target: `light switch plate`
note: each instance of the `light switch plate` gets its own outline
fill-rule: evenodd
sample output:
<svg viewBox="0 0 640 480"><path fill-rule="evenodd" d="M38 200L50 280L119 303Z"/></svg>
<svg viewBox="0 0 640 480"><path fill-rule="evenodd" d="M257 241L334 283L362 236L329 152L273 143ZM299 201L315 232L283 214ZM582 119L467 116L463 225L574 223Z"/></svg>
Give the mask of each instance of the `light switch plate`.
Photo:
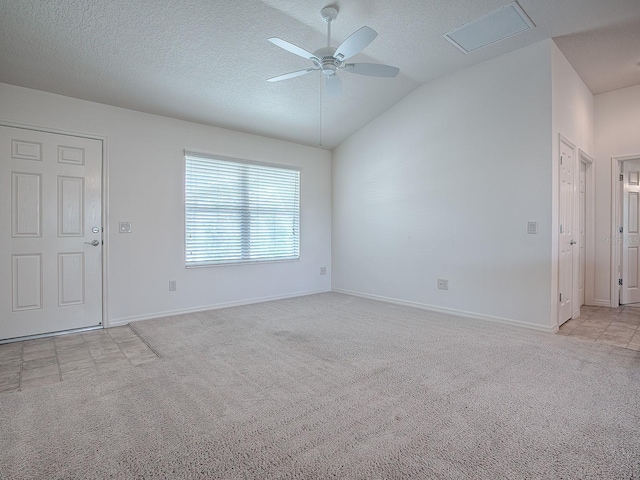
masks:
<svg viewBox="0 0 640 480"><path fill-rule="evenodd" d="M122 233L131 233L132 231L132 226L130 222L120 222L119 225L119 232Z"/></svg>
<svg viewBox="0 0 640 480"><path fill-rule="evenodd" d="M538 226L537 222L533 221L529 221L527 224L527 233L530 234L537 234L538 232Z"/></svg>

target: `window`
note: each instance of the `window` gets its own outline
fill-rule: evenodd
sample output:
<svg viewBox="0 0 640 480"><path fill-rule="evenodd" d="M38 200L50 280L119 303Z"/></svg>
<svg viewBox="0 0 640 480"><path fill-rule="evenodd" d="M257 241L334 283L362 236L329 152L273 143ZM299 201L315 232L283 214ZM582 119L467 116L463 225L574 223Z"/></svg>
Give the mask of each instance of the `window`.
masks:
<svg viewBox="0 0 640 480"><path fill-rule="evenodd" d="M299 170L287 167L266 165L239 160L185 152L185 199L186 267L210 265L299 259L299 192L300 174Z"/></svg>

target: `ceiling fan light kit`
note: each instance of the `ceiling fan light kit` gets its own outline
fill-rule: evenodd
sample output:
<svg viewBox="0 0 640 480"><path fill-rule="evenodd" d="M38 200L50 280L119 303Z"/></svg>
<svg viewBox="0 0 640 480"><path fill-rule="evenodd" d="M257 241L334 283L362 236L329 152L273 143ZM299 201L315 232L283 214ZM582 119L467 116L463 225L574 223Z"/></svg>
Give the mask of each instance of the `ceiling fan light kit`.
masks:
<svg viewBox="0 0 640 480"><path fill-rule="evenodd" d="M367 63L346 63L346 60L359 53L371 43L377 36L377 32L366 26L362 27L351 35L336 48L331 47L331 23L336 20L338 13L337 8L331 6L321 9L321 16L327 24L327 46L316 50L313 53L279 38L273 37L267 39L272 43L294 54L307 59L313 63L313 67L270 78L266 81L273 82L285 80L308 74L314 71L320 71L325 77L325 84L327 93L332 96L340 96L342 87L340 79L336 72L343 70L352 73L366 76L391 78L398 75L400 69L388 65Z"/></svg>

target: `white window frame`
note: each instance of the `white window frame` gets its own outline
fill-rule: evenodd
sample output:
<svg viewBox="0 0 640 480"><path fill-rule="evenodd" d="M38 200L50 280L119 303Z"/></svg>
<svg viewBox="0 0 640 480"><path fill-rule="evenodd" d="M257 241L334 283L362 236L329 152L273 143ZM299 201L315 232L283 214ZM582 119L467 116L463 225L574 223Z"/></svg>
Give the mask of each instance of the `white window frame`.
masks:
<svg viewBox="0 0 640 480"><path fill-rule="evenodd" d="M184 202L185 224L184 236L185 244L184 256L186 268L278 262L297 261L300 257L300 168L189 151L184 151ZM196 196L189 186L188 167L190 159L200 163L209 161L220 168L222 174L228 167L229 183L212 183L212 188L219 188L232 184L234 179L232 171L245 173L259 183L249 184L250 188L239 195L241 199L232 191L227 203L236 201L232 209L236 211L237 218L228 224L221 222L212 224L212 228L229 227L239 229L237 243L233 243L227 258L220 258L223 252L212 247L209 252L202 248L203 242L207 241L206 234L190 243L190 235L198 232L193 230L190 220L198 210L193 207L194 198L211 201L219 197ZM291 217L292 244L280 251L271 243L251 242L252 235L258 237L268 231L287 240L284 226L273 218L273 212L276 205L285 208L285 218ZM290 190L288 198L282 197L283 203L279 203L277 197L266 197L267 207L261 212L260 203L252 202L250 197L261 196L259 184L265 182L264 187L273 186L277 189L280 185ZM270 178L279 171L282 173L282 178L277 178L272 185ZM200 241L200 255L191 254L197 247ZM253 217L256 227L251 229ZM252 245L259 249L252 252ZM213 206L212 211L221 212ZM264 253L258 252L262 248Z"/></svg>

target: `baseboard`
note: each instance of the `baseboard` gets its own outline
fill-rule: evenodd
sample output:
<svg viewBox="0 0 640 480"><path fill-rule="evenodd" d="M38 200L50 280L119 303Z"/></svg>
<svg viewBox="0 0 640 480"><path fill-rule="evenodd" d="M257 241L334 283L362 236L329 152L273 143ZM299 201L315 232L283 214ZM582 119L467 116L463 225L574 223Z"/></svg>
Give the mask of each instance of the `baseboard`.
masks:
<svg viewBox="0 0 640 480"><path fill-rule="evenodd" d="M402 300L393 298L334 288L333 292L345 294L395 304L417 308L438 313L450 314L459 316L465 318L485 321L489 322L526 328L549 333L554 333L558 331L558 326L546 327L516 320L479 314L460 310L441 307L415 302Z"/></svg>
<svg viewBox="0 0 640 480"><path fill-rule="evenodd" d="M291 298L322 293L326 293L332 291L329 289L322 289L275 296L263 297L248 299L236 302L231 302L200 306L195 308L181 309L170 311L155 312L155 313L110 320L106 326L107 328L125 325L133 322L186 314L199 312L247 305Z"/></svg>
<svg viewBox="0 0 640 480"><path fill-rule="evenodd" d="M611 308L611 302L608 300L597 300L597 299L592 302L589 302L588 305L584 305L587 306L595 306Z"/></svg>

